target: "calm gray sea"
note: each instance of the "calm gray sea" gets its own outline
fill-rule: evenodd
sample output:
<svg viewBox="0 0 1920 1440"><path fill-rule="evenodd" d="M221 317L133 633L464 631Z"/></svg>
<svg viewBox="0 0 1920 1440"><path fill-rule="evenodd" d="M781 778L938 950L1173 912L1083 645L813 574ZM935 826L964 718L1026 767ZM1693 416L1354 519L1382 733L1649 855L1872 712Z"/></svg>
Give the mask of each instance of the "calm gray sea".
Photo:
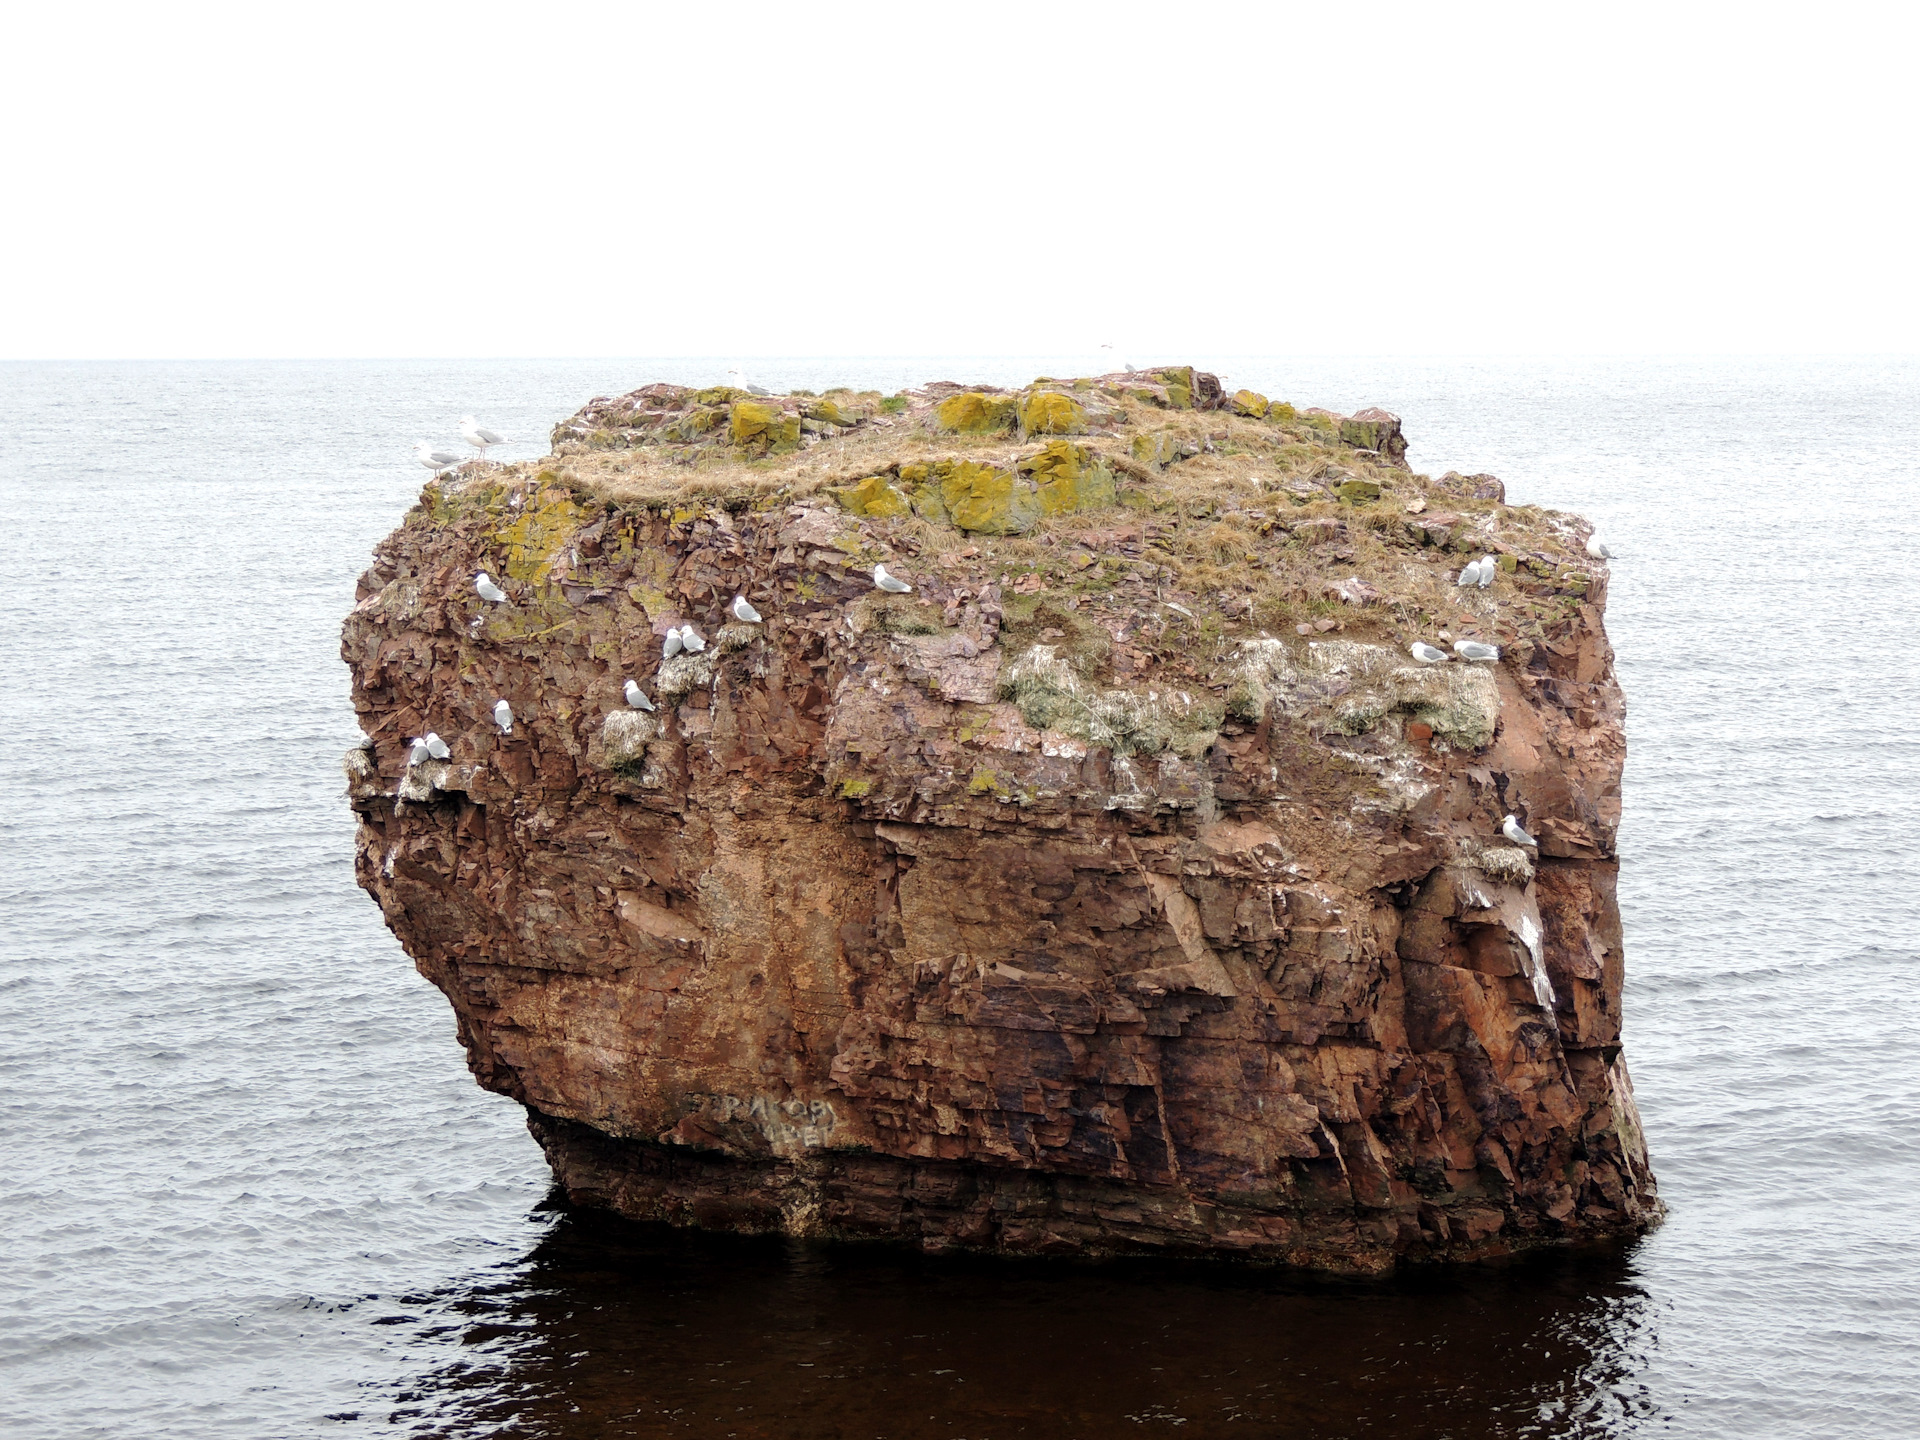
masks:
<svg viewBox="0 0 1920 1440"><path fill-rule="evenodd" d="M1671 1220L1636 1248L1358 1286L1203 1266L1006 1264L665 1233L550 1208L546 1170L514 1107L472 1085L444 1002L415 972L355 884L338 757L357 737L336 645L357 572L421 487L412 441L451 442L469 409L541 453L548 425L587 398L655 379L721 381L728 361L0 364L0 492L11 529L0 690L0 1427L17 1436L682 1435L705 1437L1484 1436L1912 1437L1920 1430L1920 364L1911 360L1304 360L1191 358L1270 395L1347 410L1378 402L1403 415L1418 469L1496 472L1512 497L1595 516L1616 547L1609 622L1630 707L1621 891L1628 934L1627 1047ZM775 388L1087 373L1093 357L755 362L750 377Z"/></svg>

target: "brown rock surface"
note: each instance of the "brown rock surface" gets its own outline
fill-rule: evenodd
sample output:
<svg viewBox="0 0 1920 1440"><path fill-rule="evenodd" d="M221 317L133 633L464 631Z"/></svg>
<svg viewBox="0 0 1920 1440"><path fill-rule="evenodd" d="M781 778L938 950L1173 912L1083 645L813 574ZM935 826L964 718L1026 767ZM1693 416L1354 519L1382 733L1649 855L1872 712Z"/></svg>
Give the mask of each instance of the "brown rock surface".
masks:
<svg viewBox="0 0 1920 1440"><path fill-rule="evenodd" d="M541 466L473 467L435 488L378 549L342 638L367 743L347 756L361 879L424 974L448 995L479 1082L521 1101L558 1177L577 1200L680 1223L1042 1252L1199 1251L1353 1270L1639 1229L1659 1213L1620 1045L1621 936L1615 891L1623 706L1602 624L1606 572L1583 555L1578 521L1443 491L1403 469L1397 419L1232 406L1213 377L1178 368L1011 391L943 384L901 396L756 397L659 385L587 407ZM992 470L1027 532L957 530L934 491L963 464ZM1506 645L1499 664L1417 666L1405 647L1448 626ZM1046 453L1107 479L1048 509L1020 498ZM1514 558L1488 591L1451 586L1466 550ZM432 727L453 745L451 760L408 771L406 738ZM662 661L661 636L690 621L709 648ZM1007 422L955 434L953 396ZM1535 857L1499 837L1508 810L1541 840ZM883 596L867 576L879 560L916 588ZM481 602L471 577L500 577L509 603ZM759 626L726 616L736 592L765 614ZM1440 514L1410 526L1407 504L1431 493ZM653 698L652 714L624 704L628 676ZM503 697L517 722L503 737L489 717ZM1335 498L1355 478L1379 500Z"/></svg>

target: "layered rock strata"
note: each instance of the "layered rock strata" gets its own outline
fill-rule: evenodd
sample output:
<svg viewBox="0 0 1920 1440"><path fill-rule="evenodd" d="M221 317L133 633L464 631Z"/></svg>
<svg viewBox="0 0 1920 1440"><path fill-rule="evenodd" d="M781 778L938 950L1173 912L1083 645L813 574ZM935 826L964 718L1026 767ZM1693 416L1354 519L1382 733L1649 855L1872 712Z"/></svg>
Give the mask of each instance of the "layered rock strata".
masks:
<svg viewBox="0 0 1920 1440"><path fill-rule="evenodd" d="M945 384L899 395L764 396L655 386L591 405L556 431L555 457L538 465L474 467L427 491L365 574L342 644L367 742L347 757L361 880L422 972L448 996L479 1083L520 1100L557 1176L575 1200L676 1223L1034 1252L1192 1251L1355 1271L1638 1230L1659 1212L1619 1038L1623 950L1615 889L1624 710L1602 621L1607 578L1576 519L1506 505L1497 480L1412 475L1395 417L1304 411L1178 369L1003 390ZM1499 662L1417 664L1409 643L1499 642ZM1454 573L1480 553L1499 559L1491 587L1460 589ZM434 728L452 758L409 767L409 738ZM707 648L663 658L662 636L690 623ZM1501 838L1510 811L1540 840L1536 853ZM869 579L879 561L914 587L889 596ZM482 569L508 590L500 605L474 593ZM727 613L738 593L766 617L745 625ZM631 677L655 709L626 704Z"/></svg>

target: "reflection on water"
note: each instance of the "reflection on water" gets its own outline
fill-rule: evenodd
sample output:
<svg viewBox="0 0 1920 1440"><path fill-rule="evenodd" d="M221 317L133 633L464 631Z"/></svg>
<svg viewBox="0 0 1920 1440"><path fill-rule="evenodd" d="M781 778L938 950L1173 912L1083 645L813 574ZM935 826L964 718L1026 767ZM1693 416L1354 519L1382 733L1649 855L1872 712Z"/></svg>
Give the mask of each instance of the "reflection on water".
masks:
<svg viewBox="0 0 1920 1440"><path fill-rule="evenodd" d="M1091 1437L1162 1428L1185 1435L1469 1437L1616 1435L1632 1421L1658 1419L1636 1377L1652 1344L1651 1303L1631 1279L1631 1259L1618 1251L1533 1257L1487 1268L1438 1270L1384 1283L1316 1280L1227 1266L1128 1261L1099 1265L922 1256L893 1248L820 1245L691 1233L586 1212L564 1213L529 1257L476 1287L414 1299L414 1323L462 1336L466 1353L383 1400L397 1428L431 1435L777 1437Z"/></svg>

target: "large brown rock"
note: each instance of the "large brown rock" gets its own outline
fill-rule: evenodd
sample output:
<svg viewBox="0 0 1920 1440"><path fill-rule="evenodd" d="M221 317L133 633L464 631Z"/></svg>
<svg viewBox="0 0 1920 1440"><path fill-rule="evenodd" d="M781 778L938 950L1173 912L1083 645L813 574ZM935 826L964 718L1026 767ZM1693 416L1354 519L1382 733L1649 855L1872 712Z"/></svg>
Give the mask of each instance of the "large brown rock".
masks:
<svg viewBox="0 0 1920 1440"><path fill-rule="evenodd" d="M559 1179L576 1200L678 1223L1041 1252L1194 1251L1354 1270L1640 1229L1659 1212L1620 1044L1621 934L1615 891L1623 710L1602 625L1603 572L1558 587L1528 571L1470 596L1449 587L1452 557L1396 524L1365 582L1398 599L1296 631L1260 611L1299 565L1344 581L1362 561L1327 559L1246 511L1248 594L1187 586L1182 536L1219 546L1246 485L1194 521L1193 480L1164 497L1138 463L1112 509L1048 518L1038 538L976 542L908 515L846 512L826 488L740 505L625 502L533 466L436 487L377 552L342 640L367 743L348 758L360 878L423 973L447 994L479 1082L519 1100ZM1416 667L1393 626L1416 604L1510 642L1500 665ZM625 405L661 432L698 399L654 386ZM449 762L408 772L406 738L432 727L454 746ZM660 635L690 621L707 650L662 661ZM1131 411L1101 419L1107 458L1128 454ZM1213 378L1168 370L1188 405L1219 395ZM1542 840L1536 857L1499 839L1508 810ZM487 606L471 586L481 568L506 578L510 603ZM866 577L881 556L915 591L886 597ZM741 592L766 623L730 624L724 606ZM1079 444L1035 441L1023 474ZM654 698L650 715L621 699L629 676ZM517 719L504 737L488 717L503 696Z"/></svg>

